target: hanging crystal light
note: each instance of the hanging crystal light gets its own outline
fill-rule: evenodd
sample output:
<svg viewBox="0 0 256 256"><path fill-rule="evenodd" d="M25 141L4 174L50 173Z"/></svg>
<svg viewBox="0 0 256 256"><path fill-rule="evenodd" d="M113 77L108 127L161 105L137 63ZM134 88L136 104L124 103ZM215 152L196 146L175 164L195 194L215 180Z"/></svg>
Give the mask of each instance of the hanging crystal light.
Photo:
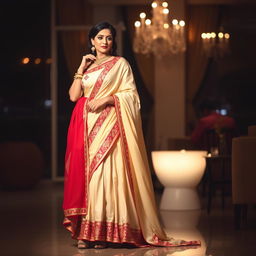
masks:
<svg viewBox="0 0 256 256"><path fill-rule="evenodd" d="M203 46L203 48L205 52L208 57L212 57L215 59L221 58L222 57L228 53L229 53L229 45L230 35L229 33L219 32L218 33L212 32L211 33L207 32L208 33L202 33L201 35Z"/></svg>
<svg viewBox="0 0 256 256"><path fill-rule="evenodd" d="M148 54L153 53L155 56L160 57L171 54L175 54L186 50L185 39L185 30L184 32L185 22L182 20L178 21L177 19L173 19L172 22L169 22L169 14L168 3L164 1L156 0L151 4L152 8L152 20L146 19L146 15L144 12L140 13L140 21L135 21L135 35L133 43L133 48L136 53Z"/></svg>

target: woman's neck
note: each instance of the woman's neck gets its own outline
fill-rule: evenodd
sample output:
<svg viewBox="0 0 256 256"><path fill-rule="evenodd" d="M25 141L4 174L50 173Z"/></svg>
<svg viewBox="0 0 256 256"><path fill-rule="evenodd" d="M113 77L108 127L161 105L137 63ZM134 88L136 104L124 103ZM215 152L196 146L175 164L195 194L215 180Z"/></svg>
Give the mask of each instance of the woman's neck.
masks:
<svg viewBox="0 0 256 256"><path fill-rule="evenodd" d="M109 61L107 60L111 58L111 55L104 55L100 57L97 57L95 61L94 60L94 64L99 65L106 62L107 61Z"/></svg>
<svg viewBox="0 0 256 256"><path fill-rule="evenodd" d="M112 55L104 54L97 54L96 58L99 59L107 58L111 56Z"/></svg>

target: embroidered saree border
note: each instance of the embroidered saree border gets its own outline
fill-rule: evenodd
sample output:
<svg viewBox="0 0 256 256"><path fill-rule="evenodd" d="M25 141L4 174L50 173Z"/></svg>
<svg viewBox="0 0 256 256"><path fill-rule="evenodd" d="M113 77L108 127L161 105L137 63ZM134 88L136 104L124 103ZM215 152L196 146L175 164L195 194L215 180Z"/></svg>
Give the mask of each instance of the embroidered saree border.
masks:
<svg viewBox="0 0 256 256"><path fill-rule="evenodd" d="M118 243L133 243L140 244L144 243L144 240L142 236L141 230L132 229L129 225L128 223L121 224L110 222L94 222L84 221L86 222L82 222L81 229L82 231L79 236L78 239L84 239L92 241L98 240L102 241L106 241Z"/></svg>
<svg viewBox="0 0 256 256"><path fill-rule="evenodd" d="M97 94L100 89L103 82L107 74L115 64L120 58L121 57L114 57L113 59L106 63L104 63L104 68L100 74L93 88L89 97L91 99L93 99Z"/></svg>
<svg viewBox="0 0 256 256"><path fill-rule="evenodd" d="M130 227L129 223L123 223L121 224L113 222L97 221L92 222L87 220L78 221L75 223L79 223L80 227L80 231L79 234L75 233L70 220L66 219L64 222L64 224L68 230L72 233L72 237L76 239L81 239L91 241L106 241L114 243L128 243L138 245L145 245L146 243L143 237L140 229L135 229Z"/></svg>
<svg viewBox="0 0 256 256"><path fill-rule="evenodd" d="M119 123L120 131L122 146L123 153L125 160L124 162L129 173L128 172L129 182L131 187L132 195L133 193L134 203L135 201L134 188L132 179L131 175L131 170L130 161L129 152L127 140L125 133L124 126L122 121L121 110L119 99L118 97L114 95L114 99L116 111L118 123ZM136 203L135 204L136 206Z"/></svg>
<svg viewBox="0 0 256 256"><path fill-rule="evenodd" d="M64 214L67 218L69 216L82 215L86 214L86 208L73 208L65 210L64 209Z"/></svg>
<svg viewBox="0 0 256 256"><path fill-rule="evenodd" d="M110 112L112 108L109 106L107 106L101 113L93 127L90 132L89 137L88 135L89 139L88 139L89 141L89 146L90 146L95 138L103 123L107 117Z"/></svg>
<svg viewBox="0 0 256 256"><path fill-rule="evenodd" d="M89 167L89 156L88 135L87 137L88 132L87 117L88 117L87 108L87 100L84 105L83 117L84 119L84 161L85 165L84 169L85 173L85 213L83 214L87 214L88 206L88 202L89 184L89 172L87 171Z"/></svg>
<svg viewBox="0 0 256 256"><path fill-rule="evenodd" d="M185 248L190 245L189 249L195 248L201 245L200 241L188 241L171 239L168 241L164 241L160 240L156 234L154 234L150 243L146 242L144 238L141 230L132 228L130 226L128 223L123 223L121 224L112 222L98 221L93 221L83 220L83 218L77 219L72 223L68 218L65 218L64 223L67 229L71 232L72 238L77 239L81 239L89 241L105 241L115 243L126 243L133 244L139 247L163 246L170 247L181 247ZM79 233L75 232L76 225L80 225Z"/></svg>
<svg viewBox="0 0 256 256"><path fill-rule="evenodd" d="M107 154L114 144L119 136L119 126L117 120L115 124L109 133L105 140L97 152L92 161L90 165L90 169L89 180L90 181L92 176L94 172L102 162Z"/></svg>
<svg viewBox="0 0 256 256"><path fill-rule="evenodd" d="M84 74L86 74L97 71L101 69L103 69L101 68L108 64L110 63L108 62L112 62L114 59L118 58L118 59L121 57L116 57L118 56L114 57L111 59L95 67L85 71Z"/></svg>

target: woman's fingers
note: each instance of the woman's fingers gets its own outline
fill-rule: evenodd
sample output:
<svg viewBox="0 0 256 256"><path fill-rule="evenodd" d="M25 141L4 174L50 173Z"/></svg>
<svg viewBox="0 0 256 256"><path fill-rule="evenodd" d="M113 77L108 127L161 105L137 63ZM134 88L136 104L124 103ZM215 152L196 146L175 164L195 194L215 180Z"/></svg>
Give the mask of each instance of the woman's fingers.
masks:
<svg viewBox="0 0 256 256"><path fill-rule="evenodd" d="M93 100L89 102L88 105L88 109L87 110L91 112L94 112L94 109L95 107L93 103Z"/></svg>
<svg viewBox="0 0 256 256"><path fill-rule="evenodd" d="M88 55L83 56L83 59L87 62L95 61L96 59L96 57L95 56L91 54L86 54Z"/></svg>
<svg viewBox="0 0 256 256"><path fill-rule="evenodd" d="M88 111L95 112L101 108L104 104L104 102L100 99L96 99L98 100L91 100L88 104Z"/></svg>

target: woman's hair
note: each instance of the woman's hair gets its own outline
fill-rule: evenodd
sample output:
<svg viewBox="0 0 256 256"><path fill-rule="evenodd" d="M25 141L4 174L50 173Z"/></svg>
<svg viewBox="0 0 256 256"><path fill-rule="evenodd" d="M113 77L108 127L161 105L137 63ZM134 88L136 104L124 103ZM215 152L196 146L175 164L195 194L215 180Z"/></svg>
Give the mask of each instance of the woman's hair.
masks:
<svg viewBox="0 0 256 256"><path fill-rule="evenodd" d="M91 42L91 39L94 39L97 34L102 30L105 29L109 29L111 33L113 40L113 42L111 54L112 55L116 56L116 51L117 47L116 40L116 30L110 23L106 22L102 22L95 25L95 26L90 29L88 36L88 45L90 53L94 54L95 56L96 52L95 50L95 53L92 52L91 47L93 46Z"/></svg>

